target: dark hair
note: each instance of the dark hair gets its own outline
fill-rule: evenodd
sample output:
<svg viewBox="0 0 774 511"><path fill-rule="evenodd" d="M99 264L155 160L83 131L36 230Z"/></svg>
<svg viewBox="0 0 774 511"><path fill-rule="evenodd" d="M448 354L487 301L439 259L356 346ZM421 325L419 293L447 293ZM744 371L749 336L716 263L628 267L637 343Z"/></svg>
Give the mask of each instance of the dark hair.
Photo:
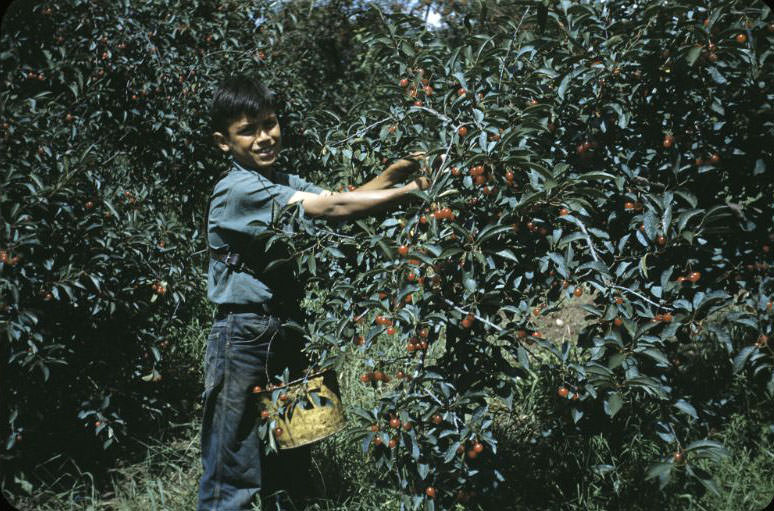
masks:
<svg viewBox="0 0 774 511"><path fill-rule="evenodd" d="M235 75L221 82L214 94L210 107L210 127L212 132L219 132L228 137L228 128L231 123L238 120L244 115L251 117L256 116L263 110L267 109L280 110L282 102L276 93L264 85L254 77L249 75Z"/></svg>

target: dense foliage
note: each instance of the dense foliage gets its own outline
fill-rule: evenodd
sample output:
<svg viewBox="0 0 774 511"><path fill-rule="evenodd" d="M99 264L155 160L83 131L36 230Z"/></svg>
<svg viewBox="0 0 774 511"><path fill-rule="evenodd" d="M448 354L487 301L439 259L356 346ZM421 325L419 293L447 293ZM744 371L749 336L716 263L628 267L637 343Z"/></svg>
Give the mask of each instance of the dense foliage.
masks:
<svg viewBox="0 0 774 511"><path fill-rule="evenodd" d="M770 410L774 391L772 336L772 109L774 18L765 4L691 2L432 2L446 14L446 29L428 31L422 19L388 4L380 8L345 2L273 4L208 2L121 4L70 0L67 5L42 3L33 8L36 24L5 22L1 60L4 139L2 293L5 356L2 421L7 427L4 477L67 443L110 448L150 419L174 417L167 393L148 389L163 376L184 385L190 369L176 362L166 333L200 315L204 263L200 227L203 204L224 161L208 139L206 111L212 85L233 71L254 70L288 101L282 119L287 146L280 164L330 190L364 182L390 160L417 148L428 151L432 189L382 214L343 223L301 220L292 237L278 227L266 239L288 249L300 275L326 288L325 313L305 324L315 366L343 369L354 353L366 354L370 368L360 379L378 395L369 406L350 407L350 433L368 459L387 468L408 509L449 509L453 503L495 499L505 490L497 417L540 381L531 442L538 449L564 439L603 436L617 455L642 438L661 446L652 456L586 466L582 479L599 477L614 508L622 480L699 492L716 485L700 461L727 454L711 435L731 412L745 409ZM557 342L536 331L535 319L586 293L593 296L578 342Z"/></svg>

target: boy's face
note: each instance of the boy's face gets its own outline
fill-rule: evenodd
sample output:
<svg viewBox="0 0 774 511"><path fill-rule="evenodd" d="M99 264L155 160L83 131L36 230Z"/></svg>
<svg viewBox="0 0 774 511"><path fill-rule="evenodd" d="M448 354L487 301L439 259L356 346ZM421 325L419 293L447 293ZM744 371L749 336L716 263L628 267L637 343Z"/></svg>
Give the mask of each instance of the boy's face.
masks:
<svg viewBox="0 0 774 511"><path fill-rule="evenodd" d="M264 110L259 113L257 117L251 118L243 115L241 119L231 123L226 134L215 132L214 137L217 144L225 153L231 153L236 161L245 168L269 171L276 160L281 147L281 130L276 113L272 110Z"/></svg>

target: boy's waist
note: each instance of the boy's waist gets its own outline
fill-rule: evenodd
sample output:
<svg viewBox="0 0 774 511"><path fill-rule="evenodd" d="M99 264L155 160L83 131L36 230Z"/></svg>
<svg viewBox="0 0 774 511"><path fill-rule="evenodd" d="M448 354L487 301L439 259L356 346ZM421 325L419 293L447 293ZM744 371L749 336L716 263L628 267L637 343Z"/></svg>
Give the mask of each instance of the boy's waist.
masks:
<svg viewBox="0 0 774 511"><path fill-rule="evenodd" d="M270 315L276 313L269 304L264 302L264 303L234 304L218 304L216 311L216 315L226 315L230 313L260 313Z"/></svg>

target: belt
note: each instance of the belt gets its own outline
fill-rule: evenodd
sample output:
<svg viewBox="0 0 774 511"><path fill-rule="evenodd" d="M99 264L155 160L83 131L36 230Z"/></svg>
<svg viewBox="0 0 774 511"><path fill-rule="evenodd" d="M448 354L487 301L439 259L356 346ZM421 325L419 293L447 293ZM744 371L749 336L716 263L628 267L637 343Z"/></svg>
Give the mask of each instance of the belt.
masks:
<svg viewBox="0 0 774 511"><path fill-rule="evenodd" d="M224 316L230 313L261 313L269 315L276 315L270 306L264 302L265 303L245 304L218 304L216 311L216 317L220 316Z"/></svg>

